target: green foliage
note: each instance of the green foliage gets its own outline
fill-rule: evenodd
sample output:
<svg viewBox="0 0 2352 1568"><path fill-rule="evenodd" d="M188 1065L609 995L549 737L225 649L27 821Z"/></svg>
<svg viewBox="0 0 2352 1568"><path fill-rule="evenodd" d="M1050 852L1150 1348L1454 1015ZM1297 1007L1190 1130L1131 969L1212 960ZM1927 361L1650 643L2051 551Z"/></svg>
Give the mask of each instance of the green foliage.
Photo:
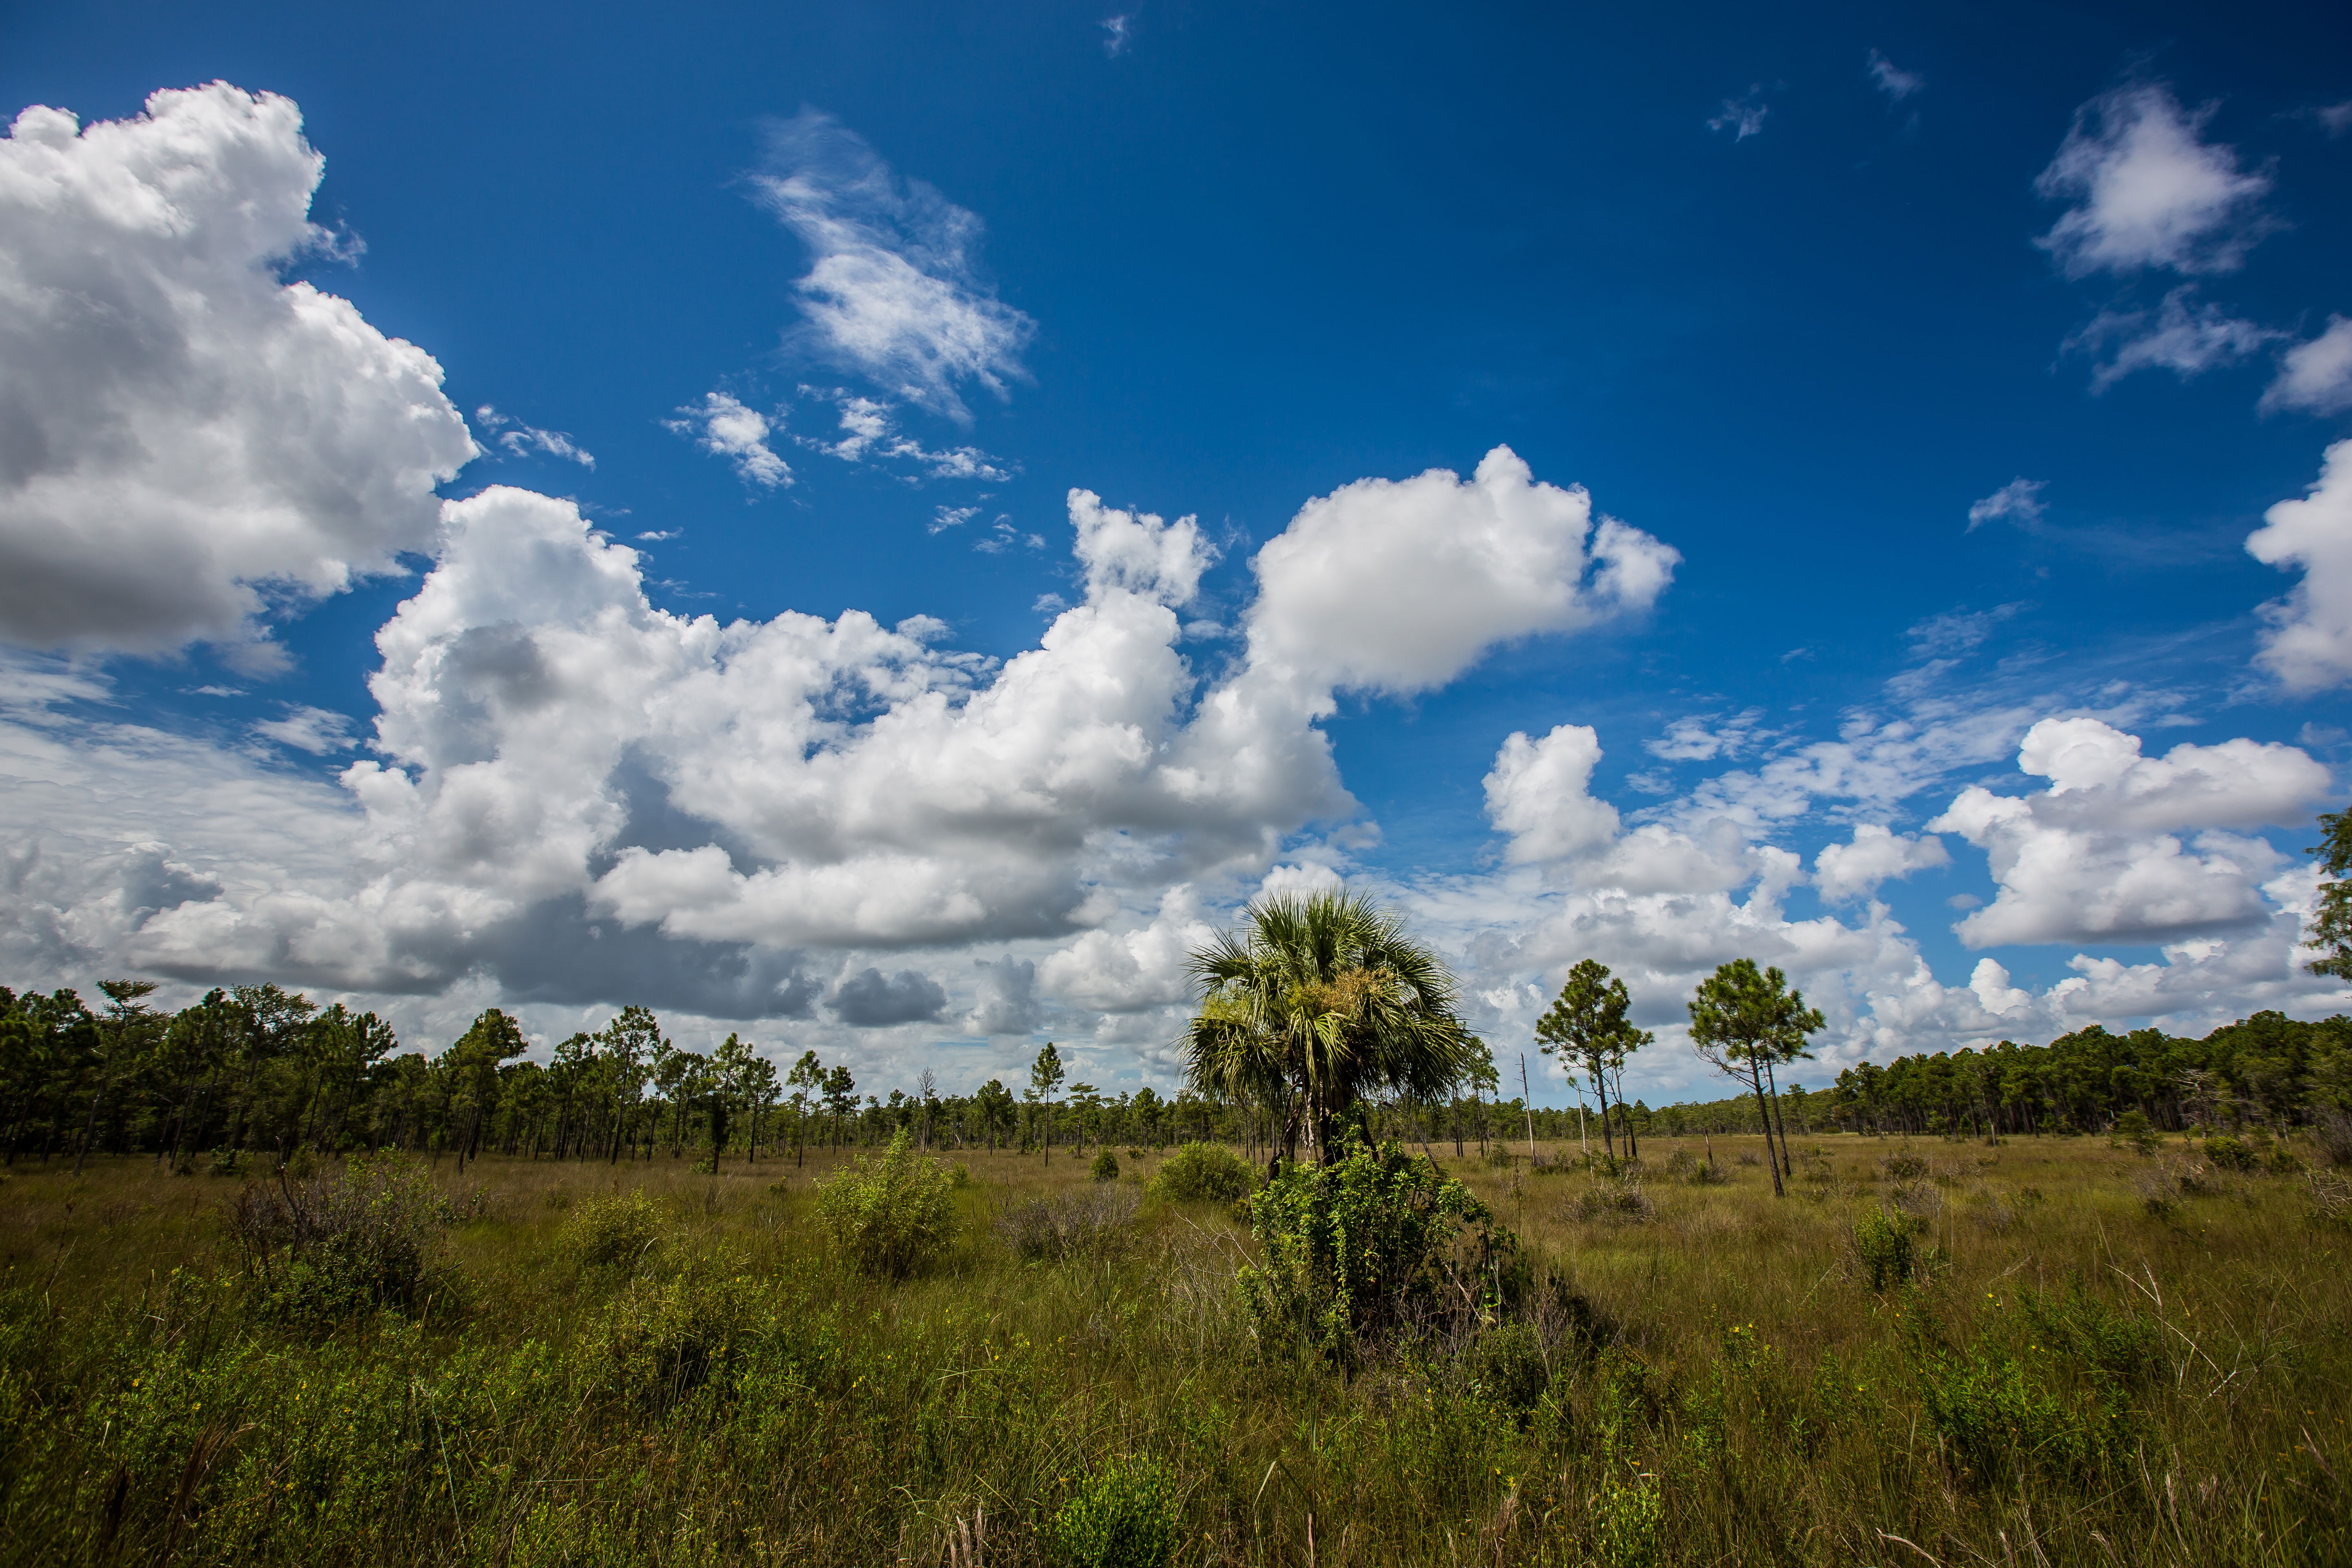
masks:
<svg viewBox="0 0 2352 1568"><path fill-rule="evenodd" d="M657 1246L662 1230L660 1211L644 1193L633 1190L628 1193L593 1198L578 1205L563 1225L559 1239L562 1250L581 1266L593 1268L632 1269Z"/></svg>
<svg viewBox="0 0 2352 1568"><path fill-rule="evenodd" d="M705 1263L662 1280L637 1279L622 1288L576 1343L572 1359L575 1387L584 1396L644 1410L667 1410L707 1385L729 1376L751 1347L761 1290L743 1271Z"/></svg>
<svg viewBox="0 0 2352 1568"><path fill-rule="evenodd" d="M1120 1165L1116 1156L1108 1147L1099 1151L1089 1168L1091 1178L1097 1183L1115 1182L1120 1174Z"/></svg>
<svg viewBox="0 0 2352 1568"><path fill-rule="evenodd" d="M2259 1163L2256 1154L2242 1140L2231 1134L2206 1138L2202 1147L2206 1163L2216 1169L2241 1172L2252 1171Z"/></svg>
<svg viewBox="0 0 2352 1568"><path fill-rule="evenodd" d="M2110 1144L2119 1147L2126 1147L2142 1155L2152 1154L2159 1147L2160 1138L2144 1111L2135 1108L2125 1110L2116 1117L2110 1130Z"/></svg>
<svg viewBox="0 0 2352 1568"><path fill-rule="evenodd" d="M1385 1092L1423 1101L1442 1100L1472 1075L1486 1051L1456 1015L1457 982L1433 948L1407 935L1402 917L1359 894L1343 891L1262 897L1247 908L1242 932L1225 932L1188 956L1188 968L1203 993L1200 1012L1187 1026L1182 1044L1192 1089L1284 1108L1286 1148L1295 1152L1301 1132L1312 1132L1318 1148L1332 1146L1334 1123L1364 1096Z"/></svg>
<svg viewBox="0 0 2352 1568"><path fill-rule="evenodd" d="M445 1228L457 1217L419 1160L396 1153L352 1160L339 1175L251 1183L228 1203L228 1222L270 1315L314 1320L349 1317L381 1308L414 1310L425 1294Z"/></svg>
<svg viewBox="0 0 2352 1568"><path fill-rule="evenodd" d="M1595 1498L1595 1511L1598 1518L1597 1544L1601 1562L1609 1568L1653 1568L1662 1558L1664 1526L1663 1505L1656 1477L1638 1473L1629 1479L1606 1479Z"/></svg>
<svg viewBox="0 0 2352 1568"><path fill-rule="evenodd" d="M1542 1339L1531 1325L1516 1321L1492 1325L1477 1335L1462 1358L1464 1370L1484 1394L1501 1408L1522 1415L1535 1408L1550 1385L1551 1374Z"/></svg>
<svg viewBox="0 0 2352 1568"><path fill-rule="evenodd" d="M1870 1290L1880 1293L1913 1279L1920 1271L1922 1259L1909 1226L1883 1209L1874 1209L1855 1223L1852 1232L1853 1251L1866 1275Z"/></svg>
<svg viewBox="0 0 2352 1568"><path fill-rule="evenodd" d="M907 1131L900 1131L881 1155L863 1156L820 1188L817 1206L821 1222L855 1267L864 1273L887 1279L901 1279L920 1269L945 1249L953 1237L957 1222L951 1196L953 1177L940 1161L917 1157Z"/></svg>
<svg viewBox="0 0 2352 1568"><path fill-rule="evenodd" d="M1055 1515L1047 1531L1055 1562L1066 1568L1162 1568L1172 1560L1179 1537L1175 1480L1167 1468L1150 1458L1137 1457L1111 1462L1087 1479Z"/></svg>
<svg viewBox="0 0 2352 1568"><path fill-rule="evenodd" d="M1147 1194L1157 1200L1174 1203L1193 1202L1236 1203L1249 1196L1255 1182L1249 1165L1225 1145L1190 1142L1178 1147L1167 1157L1147 1184Z"/></svg>
<svg viewBox="0 0 2352 1568"><path fill-rule="evenodd" d="M1243 1299L1263 1344L1272 1348L1307 1347L1345 1365L1354 1363L1366 1344L1404 1331L1440 1329L1464 1319L1492 1321L1525 1284L1517 1240L1466 1187L1391 1142L1374 1148L1359 1142L1343 1157L1319 1167L1289 1166L1250 1200L1250 1218L1262 1258L1238 1272Z"/></svg>

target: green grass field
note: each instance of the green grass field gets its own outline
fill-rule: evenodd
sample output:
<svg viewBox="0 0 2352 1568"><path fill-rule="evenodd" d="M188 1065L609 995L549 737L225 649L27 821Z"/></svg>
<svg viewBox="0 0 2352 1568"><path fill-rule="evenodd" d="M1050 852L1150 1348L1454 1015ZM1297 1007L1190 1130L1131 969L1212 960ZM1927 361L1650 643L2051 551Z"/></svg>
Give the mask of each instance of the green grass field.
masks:
<svg viewBox="0 0 2352 1568"><path fill-rule="evenodd" d="M1144 1204L1108 1247L1066 1262L1021 1261L991 1226L1008 1204L1088 1181L1083 1160L970 1152L958 1239L935 1267L896 1285L850 1272L813 1221L830 1154L696 1175L684 1163L481 1163L436 1176L461 1203L427 1292L412 1313L289 1314L252 1281L224 1215L240 1179L162 1174L149 1159L16 1166L0 1190L0 1552L9 1562L1015 1564L1072 1559L1052 1523L1096 1479L1144 1458L1168 1483L1179 1563L1819 1563L1822 1564L2324 1563L2352 1560L2352 1278L2338 1176L2271 1166L2219 1173L2177 1137L2150 1157L2084 1138L1975 1143L1836 1136L1804 1142L1788 1198L1773 1198L1760 1139L1713 1139L1719 1184L1691 1182L1700 1140L1646 1142L1643 1185L1437 1156L1522 1237L1548 1284L1521 1324L1397 1342L1352 1371L1259 1350L1232 1284L1251 1237L1220 1206ZM631 1190L658 1204L658 1236L618 1263L583 1262L572 1221L590 1200Z"/></svg>

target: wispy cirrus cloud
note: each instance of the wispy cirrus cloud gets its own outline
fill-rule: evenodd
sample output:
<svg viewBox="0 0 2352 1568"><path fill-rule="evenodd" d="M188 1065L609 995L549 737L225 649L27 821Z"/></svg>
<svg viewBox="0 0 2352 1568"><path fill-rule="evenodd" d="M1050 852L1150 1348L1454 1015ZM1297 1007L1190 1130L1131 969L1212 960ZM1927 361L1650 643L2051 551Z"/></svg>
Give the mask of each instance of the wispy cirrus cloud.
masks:
<svg viewBox="0 0 2352 1568"><path fill-rule="evenodd" d="M2064 350L2093 354L2092 392L2100 393L2138 370L2170 370L2184 381L2246 358L2284 335L2252 321L2231 316L2211 301L2194 301L2192 284L2168 292L2156 312L2103 310L2066 340Z"/></svg>
<svg viewBox="0 0 2352 1568"><path fill-rule="evenodd" d="M1706 120L1706 126L1713 131L1732 132L1736 143L1761 132L1770 110L1761 100L1762 85L1753 84L1745 97L1723 100L1721 112Z"/></svg>
<svg viewBox="0 0 2352 1568"><path fill-rule="evenodd" d="M872 378L888 395L961 421L971 418L962 388L974 384L1002 398L1009 382L1027 377L1020 356L1035 332L1033 319L998 298L978 265L982 221L922 181L902 177L862 138L823 111L808 110L770 129L765 166L749 180L760 202L808 246L812 263L796 286L807 323L804 340L823 356Z"/></svg>
<svg viewBox="0 0 2352 1568"><path fill-rule="evenodd" d="M1879 50L1874 47L1868 52L1865 64L1867 73L1876 89L1886 95L1891 102L1898 104L1925 89L1927 83L1924 75L1899 68Z"/></svg>

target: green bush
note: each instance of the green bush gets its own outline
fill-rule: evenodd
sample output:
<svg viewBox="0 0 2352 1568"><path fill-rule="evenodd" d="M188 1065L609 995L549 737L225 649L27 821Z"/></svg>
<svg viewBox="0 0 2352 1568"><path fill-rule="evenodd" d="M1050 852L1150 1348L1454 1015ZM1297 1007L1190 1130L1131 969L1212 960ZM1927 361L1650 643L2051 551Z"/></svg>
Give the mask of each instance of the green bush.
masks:
<svg viewBox="0 0 2352 1568"><path fill-rule="evenodd" d="M1880 1293L1917 1275L1922 1262L1909 1226L1880 1208L1864 1216L1853 1226L1852 1240L1853 1254L1866 1273L1870 1289Z"/></svg>
<svg viewBox="0 0 2352 1568"><path fill-rule="evenodd" d="M882 1154L862 1157L819 1189L817 1203L819 1220L861 1273L898 1279L918 1271L946 1247L955 1233L956 1218L951 1197L953 1175L940 1161L917 1157L907 1132L900 1131Z"/></svg>
<svg viewBox="0 0 2352 1568"><path fill-rule="evenodd" d="M1909 1154L1889 1155L1882 1163L1888 1177L1897 1183L1915 1181L1926 1175L1928 1166L1924 1159Z"/></svg>
<svg viewBox="0 0 2352 1568"><path fill-rule="evenodd" d="M2242 1172L2252 1170L2258 1163L2255 1153L2239 1138L2230 1135L2206 1138L2203 1149L2206 1163L2217 1169Z"/></svg>
<svg viewBox="0 0 2352 1568"><path fill-rule="evenodd" d="M354 1158L338 1176L250 1183L228 1204L229 1227L244 1250L248 1270L261 1285L268 1315L292 1318L341 1318L383 1307L413 1311L425 1294L445 1227L456 1218L421 1162L411 1156L389 1153L377 1159Z"/></svg>
<svg viewBox="0 0 2352 1568"><path fill-rule="evenodd" d="M1151 1458L1139 1457L1112 1462L1088 1479L1055 1515L1048 1531L1054 1561L1066 1568L1162 1568L1172 1560L1179 1534L1174 1481L1169 1471Z"/></svg>
<svg viewBox="0 0 2352 1568"><path fill-rule="evenodd" d="M649 1411L668 1409L700 1387L724 1380L747 1350L758 1318L760 1285L743 1274L707 1268L691 1268L664 1281L638 1280L625 1287L574 1343L572 1354L575 1387L581 1394Z"/></svg>
<svg viewBox="0 0 2352 1568"><path fill-rule="evenodd" d="M1168 1155L1147 1186L1148 1194L1160 1201L1234 1203L1249 1196L1255 1184L1250 1167L1232 1150L1221 1144L1192 1142L1181 1145Z"/></svg>
<svg viewBox="0 0 2352 1568"><path fill-rule="evenodd" d="M2118 1390L2106 1387L2087 1399L2062 1393L2018 1358L1982 1348L1969 1356L1935 1356L1924 1367L1921 1387L1923 1404L1948 1462L1965 1480L1987 1488L2004 1487L2028 1472L2086 1482L2129 1453L2135 1425Z"/></svg>
<svg viewBox="0 0 2352 1568"><path fill-rule="evenodd" d="M1090 1165L1090 1175L1095 1182L1115 1182L1120 1174L1120 1166L1116 1155L1106 1147L1099 1152Z"/></svg>
<svg viewBox="0 0 2352 1568"><path fill-rule="evenodd" d="M1490 1401L1517 1415L1534 1409L1550 1384L1551 1375L1541 1340L1532 1328L1520 1322L1492 1326L1475 1339L1463 1357L1464 1369Z"/></svg>
<svg viewBox="0 0 2352 1568"><path fill-rule="evenodd" d="M2126 1147L2142 1155L2153 1153L2160 1144L2160 1138L2143 1111L2133 1108L2116 1116L2111 1127L2109 1141L2111 1146Z"/></svg>
<svg viewBox="0 0 2352 1568"><path fill-rule="evenodd" d="M1353 1362L1362 1342L1411 1328L1450 1328L1466 1318L1493 1320L1526 1283L1517 1239L1465 1185L1391 1142L1373 1147L1359 1142L1347 1155L1318 1167L1289 1167L1251 1199L1250 1218L1262 1259L1239 1270L1238 1284L1261 1342L1271 1348L1305 1344L1345 1364Z"/></svg>
<svg viewBox="0 0 2352 1568"><path fill-rule="evenodd" d="M655 1204L640 1191L591 1199L578 1205L560 1231L560 1247L583 1267L632 1268L657 1246L661 1235L660 1214Z"/></svg>

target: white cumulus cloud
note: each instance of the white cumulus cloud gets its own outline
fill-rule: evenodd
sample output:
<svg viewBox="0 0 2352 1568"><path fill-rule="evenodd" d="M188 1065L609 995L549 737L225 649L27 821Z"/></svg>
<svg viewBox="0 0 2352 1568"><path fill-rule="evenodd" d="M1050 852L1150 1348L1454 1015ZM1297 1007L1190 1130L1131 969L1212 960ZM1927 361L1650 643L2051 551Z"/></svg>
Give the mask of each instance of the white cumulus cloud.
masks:
<svg viewBox="0 0 2352 1568"><path fill-rule="evenodd" d="M61 109L26 108L0 142L0 637L26 646L160 652L199 640L254 645L272 601L319 599L432 544L440 505L433 489L477 453L430 354L374 330L348 301L278 277L281 263L331 244L307 215L323 167L291 100L218 84L152 95L140 117L84 127Z"/></svg>
<svg viewBox="0 0 2352 1568"><path fill-rule="evenodd" d="M2020 772L2050 780L2049 788L2021 796L1997 795L1981 786L1968 787L1928 828L1956 833L1987 851L1999 892L1991 904L1967 916L1955 929L1972 948L2021 942L2164 941L2267 918L2260 889L2283 863L2266 842L2227 830L2295 824L2333 789L2327 769L2297 748L2236 739L2212 746L2179 745L2161 758L2143 757L2139 739L2095 719L2043 719L2028 731L2018 753Z"/></svg>
<svg viewBox="0 0 2352 1568"><path fill-rule="evenodd" d="M2328 447L2320 477L2305 497L2279 501L2266 511L2264 526L2249 536L2244 548L2257 560L2282 569L2302 567L2305 576L2284 602L2265 607L2267 626L2256 660L2293 690L2310 691L2339 685L2352 674L2352 440Z"/></svg>
<svg viewBox="0 0 2352 1568"><path fill-rule="evenodd" d="M704 450L730 460L744 481L772 489L793 483L790 466L767 444L774 427L769 417L729 394L716 391L706 394L701 403L680 408L667 425L674 432L692 437Z"/></svg>
<svg viewBox="0 0 2352 1568"><path fill-rule="evenodd" d="M1449 470L1432 470L1406 480L1364 479L1308 503L1254 562L1261 588L1247 620L1250 659L1307 689L1349 688L1399 693L1432 689L1453 679L1490 647L1519 637L1581 629L1613 615L1647 609L1669 584L1679 552L1639 530L1605 516L1595 529L1590 498L1582 489L1534 481L1528 465L1507 447L1489 451L1468 481Z"/></svg>
<svg viewBox="0 0 2352 1568"><path fill-rule="evenodd" d="M2070 278L2160 267L2189 274L2234 269L2261 232L2259 204L2272 184L2266 173L2242 170L2234 149L2201 138L2211 108L2185 111L2166 84L2155 83L2118 88L2082 106L2053 162L2036 180L2041 195L2074 204L2039 241Z"/></svg>
<svg viewBox="0 0 2352 1568"><path fill-rule="evenodd" d="M2331 315L2327 328L2316 337L2294 345L2284 353L2279 374L2263 394L2261 405L2264 411L2293 409L2321 415L2336 414L2352 407L2352 319Z"/></svg>
<svg viewBox="0 0 2352 1568"><path fill-rule="evenodd" d="M1951 861L1940 839L1930 836L1898 835L1884 825L1856 824L1848 843L1826 845L1815 857L1814 884L1823 899L1835 904L1870 896L1886 879L1906 878L1916 870L1946 868Z"/></svg>

